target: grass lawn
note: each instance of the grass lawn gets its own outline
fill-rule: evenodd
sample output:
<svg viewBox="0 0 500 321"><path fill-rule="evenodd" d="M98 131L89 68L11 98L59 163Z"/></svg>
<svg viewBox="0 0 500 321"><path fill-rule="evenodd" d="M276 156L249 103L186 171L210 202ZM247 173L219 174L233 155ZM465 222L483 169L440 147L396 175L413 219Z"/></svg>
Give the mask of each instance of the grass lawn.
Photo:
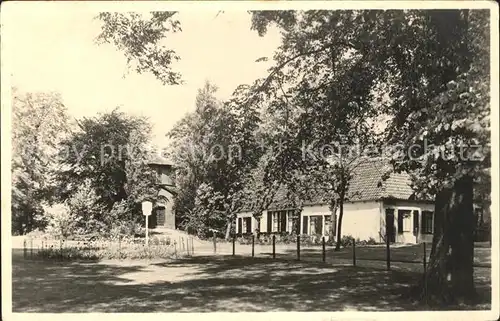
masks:
<svg viewBox="0 0 500 321"><path fill-rule="evenodd" d="M426 310L430 307L415 304L404 296L410 284L415 284L422 275L413 269L416 264L404 263L408 268L395 267L393 271L384 271L385 261L368 261L353 268L347 258L344 265L339 258L336 264L316 262L298 262L287 258L249 257L218 255L201 255L174 261L105 261L94 263L44 261L23 260L21 250L13 254L13 312L199 312L222 311L333 311L357 310L366 311L389 310ZM490 269L480 268L476 270L476 283L484 304L473 307L453 307L453 309L489 309L491 298L489 283Z"/></svg>

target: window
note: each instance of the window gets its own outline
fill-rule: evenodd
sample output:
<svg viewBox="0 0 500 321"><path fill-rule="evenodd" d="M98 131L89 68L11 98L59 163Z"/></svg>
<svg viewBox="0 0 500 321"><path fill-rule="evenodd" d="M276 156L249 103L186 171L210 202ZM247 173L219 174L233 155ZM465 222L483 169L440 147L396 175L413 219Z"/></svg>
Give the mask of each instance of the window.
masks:
<svg viewBox="0 0 500 321"><path fill-rule="evenodd" d="M398 213L398 233L409 232L411 232L411 211L409 210L399 210Z"/></svg>
<svg viewBox="0 0 500 321"><path fill-rule="evenodd" d="M322 224L323 216L321 215L313 215L315 216L310 216L310 234L315 235L322 235Z"/></svg>
<svg viewBox="0 0 500 321"><path fill-rule="evenodd" d="M269 211L268 214L268 232L285 232L290 229L288 228L287 227L290 223L287 219L287 212L289 211Z"/></svg>
<svg viewBox="0 0 500 321"><path fill-rule="evenodd" d="M414 233L418 233L419 229L419 211L415 210L413 212L413 229Z"/></svg>
<svg viewBox="0 0 500 321"><path fill-rule="evenodd" d="M304 234L308 234L308 216L303 216L302 233Z"/></svg>
<svg viewBox="0 0 500 321"><path fill-rule="evenodd" d="M288 214L287 231L293 231L293 211L289 211Z"/></svg>
<svg viewBox="0 0 500 321"><path fill-rule="evenodd" d="M277 212L273 212L272 215L272 232L277 232L278 230L278 224L279 220L278 219L278 214Z"/></svg>
<svg viewBox="0 0 500 321"><path fill-rule="evenodd" d="M402 211L399 211L397 217L397 232L398 234L402 234L403 232L403 218Z"/></svg>
<svg viewBox="0 0 500 321"><path fill-rule="evenodd" d="M241 217L239 218L238 219L237 232L240 234L244 233L241 231L243 231L242 226L242 219Z"/></svg>
<svg viewBox="0 0 500 321"><path fill-rule="evenodd" d="M278 232L286 232L287 230L287 211L282 211L280 212L279 213L279 217Z"/></svg>
<svg viewBox="0 0 500 321"><path fill-rule="evenodd" d="M422 234L432 234L433 232L433 217L434 213L431 211L422 211Z"/></svg>
<svg viewBox="0 0 500 321"><path fill-rule="evenodd" d="M331 222L331 215L326 215L324 216L325 220L325 234L329 235L331 231L332 227Z"/></svg>

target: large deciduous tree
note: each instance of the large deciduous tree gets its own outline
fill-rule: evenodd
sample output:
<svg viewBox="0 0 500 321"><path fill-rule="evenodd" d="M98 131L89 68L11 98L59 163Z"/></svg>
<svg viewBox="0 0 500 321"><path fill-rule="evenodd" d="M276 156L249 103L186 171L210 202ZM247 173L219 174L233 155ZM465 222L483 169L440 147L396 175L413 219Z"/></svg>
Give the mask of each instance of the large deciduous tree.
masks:
<svg viewBox="0 0 500 321"><path fill-rule="evenodd" d="M429 269L427 275L428 293L431 300L435 299L453 302L475 298L473 275L473 258L475 218L473 206L475 185L487 183L484 179L482 183L476 179L486 174L485 170L490 167L489 78L489 12L484 10L433 11L420 16L420 25L427 40L420 38L418 44L423 47L430 40L434 45L424 53L418 53L413 44L405 44L414 51L414 56L402 55L400 63L414 65L420 60L422 65L411 72L404 68L394 89L394 94L412 89L407 102L399 101L395 109L395 121L389 132L389 136L394 142L403 144L406 148L418 146L412 154L404 154L393 161L397 170L406 170L411 173L416 190L420 193L435 196L434 234ZM435 70L427 70L426 66L435 66Z"/></svg>
<svg viewBox="0 0 500 321"><path fill-rule="evenodd" d="M195 111L185 116L168 135L172 140L170 148L172 159L178 168L177 173L178 181L184 185L176 200L176 212L184 212L179 214L187 216L187 225L198 230L199 234L206 235L210 228L222 231L225 227L225 236L229 237L230 229L236 214L242 207L244 203L244 181L257 161L255 134L259 121L257 112L252 108L244 108L240 102L248 89L243 85L237 89L230 100L224 103L216 99L216 87L208 82L198 93ZM200 220L206 223L202 224Z"/></svg>
<svg viewBox="0 0 500 321"><path fill-rule="evenodd" d="M133 13L125 13L101 12L96 18L102 21L101 32L96 39L98 44L108 43L113 45L126 56L128 67L135 69L137 73L147 72L152 74L164 84L174 85L182 83L180 74L172 69L172 64L180 58L175 51L166 47L163 42L168 38L168 34L181 31L180 23L175 17L176 12L164 11L154 11L147 14Z"/></svg>
<svg viewBox="0 0 500 321"><path fill-rule="evenodd" d="M86 186L94 192L97 198L97 204L104 208L100 218L96 218L110 227L113 222L107 216L118 206L123 209L118 217L113 218L131 223L141 220L140 209L140 203L144 200L157 201L159 188L157 178L153 170L148 165L149 155L148 144L151 129L147 119L141 117L129 116L116 109L111 112L90 118L84 118L78 121L78 128L66 139L62 143L63 148L60 155L63 167L58 174L59 184L58 196L63 200L71 197L80 190L81 186Z"/></svg>
<svg viewBox="0 0 500 321"><path fill-rule="evenodd" d="M310 192L319 193L329 202L334 222L337 209L339 210L339 220L337 226L337 234L340 242L343 205L348 199L348 188L351 175L363 155L358 152L374 140L373 121L377 114L372 107L378 93L374 86L379 76L379 64L371 64L370 50L364 43L356 42L352 34L360 33L369 34L358 25L365 18L361 12L349 11L310 11L306 12L253 12L252 27L263 36L269 23L275 23L282 31L282 44L274 55L275 65L259 90L275 94L281 91L286 99L284 104L274 104L274 113L283 114L290 123L285 134L289 150L302 148L303 153L287 152L285 165L287 172L296 173L296 178L305 175L309 177L309 193L300 192L300 198L311 197ZM296 179L288 180L289 189L297 197Z"/></svg>
<svg viewBox="0 0 500 321"><path fill-rule="evenodd" d="M403 145L402 150L410 152L392 154L395 171L408 171L413 179L413 186L417 194L429 194L435 197L435 227L428 280L428 294L439 301L452 302L473 296L473 211L474 177L489 167L489 111L489 12L484 10L365 10L361 11L253 12L253 27L262 35L270 24L276 24L283 32L283 44L275 54L276 66L272 68L261 90L269 90L273 83L285 73L287 82L302 84L302 90L321 103L304 112L317 121L312 128L318 132L324 131L344 134L352 114L342 118L342 113L357 112L349 106L349 100L356 102L362 114L376 118L385 114L390 120L384 134L388 143ZM341 66L344 61L350 65L342 76Z"/></svg>
<svg viewBox="0 0 500 321"><path fill-rule="evenodd" d="M13 147L12 154L12 232L18 234L24 234L36 228L43 228L46 222L43 215L43 204L52 200L53 179L58 166L57 154L59 141L68 133L69 127L67 111L59 95L55 93L25 93L14 89L12 100L12 143Z"/></svg>

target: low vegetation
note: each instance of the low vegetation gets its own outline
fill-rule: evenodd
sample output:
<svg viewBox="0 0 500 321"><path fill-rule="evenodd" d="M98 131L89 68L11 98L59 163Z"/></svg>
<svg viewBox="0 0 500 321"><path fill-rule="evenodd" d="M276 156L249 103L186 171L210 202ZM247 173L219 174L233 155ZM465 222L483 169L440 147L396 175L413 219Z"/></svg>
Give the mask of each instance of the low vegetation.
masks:
<svg viewBox="0 0 500 321"><path fill-rule="evenodd" d="M149 246L146 246L143 238L123 237L125 238L108 239L98 238L85 241L54 239L43 238L37 239L37 243L41 245L35 252L35 257L40 259L59 260L85 260L96 261L106 259L158 259L178 257L184 253L187 253L186 244L179 245L168 237L164 236L163 237L153 236L149 242ZM31 245L27 242L25 245L26 253Z"/></svg>
<svg viewBox="0 0 500 321"><path fill-rule="evenodd" d="M257 238L255 238L255 244L264 245L271 245L273 241L273 235L275 236L275 244L289 244L297 242L297 234L262 234ZM379 243L374 238L370 238L366 240L361 240L358 238L356 239L350 235L345 235L341 238L340 245L342 247L346 247L351 246L355 241L357 245L375 245ZM322 235L300 235L300 240L301 244L309 246L322 245ZM253 235L245 235L237 237L237 242L240 244L252 244ZM329 246L336 245L335 238L330 238L326 237L325 244Z"/></svg>

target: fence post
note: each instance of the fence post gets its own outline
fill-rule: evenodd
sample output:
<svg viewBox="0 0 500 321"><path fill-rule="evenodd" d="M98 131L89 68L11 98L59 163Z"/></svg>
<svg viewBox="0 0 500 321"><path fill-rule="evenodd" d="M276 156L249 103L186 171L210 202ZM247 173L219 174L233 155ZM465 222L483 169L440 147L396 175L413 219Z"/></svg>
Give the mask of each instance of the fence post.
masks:
<svg viewBox="0 0 500 321"><path fill-rule="evenodd" d="M189 237L187 237L186 240L186 246L187 256L190 256L189 249Z"/></svg>
<svg viewBox="0 0 500 321"><path fill-rule="evenodd" d="M353 266L356 266L356 242L357 241L353 240Z"/></svg>
<svg viewBox="0 0 500 321"><path fill-rule="evenodd" d="M62 249L63 246L62 243L63 245L62 241L62 237L61 235L60 242L60 257L61 261L63 260L63 256Z"/></svg>
<svg viewBox="0 0 500 321"><path fill-rule="evenodd" d="M33 256L33 238L30 238L30 257L32 260Z"/></svg>
<svg viewBox="0 0 500 321"><path fill-rule="evenodd" d="M275 240L276 238L274 234L273 235L272 239L273 255L273 259L275 259Z"/></svg>
<svg viewBox="0 0 500 321"><path fill-rule="evenodd" d="M427 243L423 242L423 251L424 255L423 260L424 276L426 273L426 244Z"/></svg>
<svg viewBox="0 0 500 321"><path fill-rule="evenodd" d="M213 241L214 251L214 255L216 252L216 235L214 230L213 235Z"/></svg>
<svg viewBox="0 0 500 321"><path fill-rule="evenodd" d="M427 268L426 263L426 255L427 257L426 250L426 244L427 243L423 242L423 249L424 255L423 259L424 275L424 292L426 304L428 303L428 296L427 291L428 293L427 286L427 278L426 274Z"/></svg>
<svg viewBox="0 0 500 321"><path fill-rule="evenodd" d="M27 257L27 243L26 239L24 239L23 244L23 254L25 260Z"/></svg>
<svg viewBox="0 0 500 321"><path fill-rule="evenodd" d="M236 237L237 236L233 235L232 244L232 255L235 256L235 243Z"/></svg>
<svg viewBox="0 0 500 321"><path fill-rule="evenodd" d="M174 240L173 245L174 243L174 254L177 259L177 241Z"/></svg>
<svg viewBox="0 0 500 321"><path fill-rule="evenodd" d="M252 257L254 257L255 253L254 246L255 248L255 235L252 235Z"/></svg>
<svg viewBox="0 0 500 321"><path fill-rule="evenodd" d="M300 235L297 235L297 260L300 261Z"/></svg>
<svg viewBox="0 0 500 321"><path fill-rule="evenodd" d="M122 259L121 254L121 245L122 237L120 233L119 237L118 242L119 240L119 257L120 261Z"/></svg>
<svg viewBox="0 0 500 321"><path fill-rule="evenodd" d="M390 243L389 236L386 232L386 259L387 269L389 272L390 268Z"/></svg>
<svg viewBox="0 0 500 321"><path fill-rule="evenodd" d="M191 241L191 248L192 246L191 251L192 249L191 253L193 256L194 252L194 239L192 236Z"/></svg>
<svg viewBox="0 0 500 321"><path fill-rule="evenodd" d="M325 236L323 236L322 239L322 261L325 262L326 260L326 251Z"/></svg>

